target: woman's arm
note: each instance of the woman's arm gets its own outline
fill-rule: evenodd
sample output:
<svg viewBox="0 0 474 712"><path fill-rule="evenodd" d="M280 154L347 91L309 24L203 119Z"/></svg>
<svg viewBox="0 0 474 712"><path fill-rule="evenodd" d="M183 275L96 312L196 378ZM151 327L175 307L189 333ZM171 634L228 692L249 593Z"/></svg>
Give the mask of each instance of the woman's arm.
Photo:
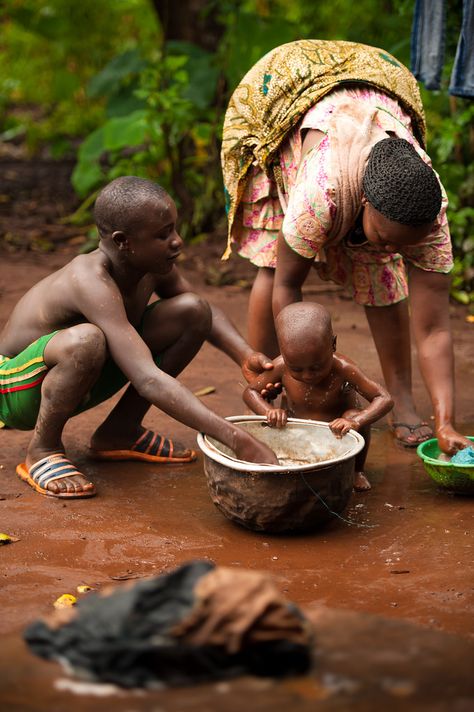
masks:
<svg viewBox="0 0 474 712"><path fill-rule="evenodd" d="M278 238L277 259L273 295L273 308L274 318L286 306L292 303L302 301L302 286L314 261L314 258L306 258L301 256L292 250L287 244L281 231Z"/></svg>
<svg viewBox="0 0 474 712"><path fill-rule="evenodd" d="M418 352L418 360L421 372L430 396L434 412L436 433L441 450L452 455L458 450L471 445L470 441L455 430L454 419L454 364L453 347L449 319L449 297L450 279L449 275L427 271L411 266L409 272L409 289L412 325Z"/></svg>

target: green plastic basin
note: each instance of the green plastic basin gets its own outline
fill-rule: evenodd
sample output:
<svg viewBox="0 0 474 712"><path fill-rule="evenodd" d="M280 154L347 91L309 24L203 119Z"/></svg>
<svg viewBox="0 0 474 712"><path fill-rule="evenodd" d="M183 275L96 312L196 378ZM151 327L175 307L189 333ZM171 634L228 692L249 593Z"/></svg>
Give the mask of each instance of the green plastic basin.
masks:
<svg viewBox="0 0 474 712"><path fill-rule="evenodd" d="M422 460L426 471L437 484L444 488L457 493L470 495L474 494L474 464L470 465L460 465L438 459L441 452L436 438L432 438L420 444L417 449L417 453ZM474 437L467 438L474 443Z"/></svg>

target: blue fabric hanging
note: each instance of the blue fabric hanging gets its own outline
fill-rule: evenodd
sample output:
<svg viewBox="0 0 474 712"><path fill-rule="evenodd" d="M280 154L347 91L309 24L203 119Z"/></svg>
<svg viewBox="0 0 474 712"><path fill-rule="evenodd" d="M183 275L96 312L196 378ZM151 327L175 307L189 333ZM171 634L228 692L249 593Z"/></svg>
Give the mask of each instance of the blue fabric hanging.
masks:
<svg viewBox="0 0 474 712"><path fill-rule="evenodd" d="M446 16L446 0L416 0L411 35L411 68L414 75L417 79L424 83L426 88L432 90L440 89L441 83L441 76L445 58ZM465 97L474 97L474 0L463 0L461 26L454 63L448 90L450 94Z"/></svg>
<svg viewBox="0 0 474 712"><path fill-rule="evenodd" d="M444 63L445 45L445 33L446 11L444 0L416 0L412 29L411 42L411 69L414 75L418 80L422 81L427 89L435 90L440 88L442 68Z"/></svg>
<svg viewBox="0 0 474 712"><path fill-rule="evenodd" d="M474 97L474 0L464 0L461 32L459 38L455 57L455 61L451 77L449 89L449 94L465 97Z"/></svg>

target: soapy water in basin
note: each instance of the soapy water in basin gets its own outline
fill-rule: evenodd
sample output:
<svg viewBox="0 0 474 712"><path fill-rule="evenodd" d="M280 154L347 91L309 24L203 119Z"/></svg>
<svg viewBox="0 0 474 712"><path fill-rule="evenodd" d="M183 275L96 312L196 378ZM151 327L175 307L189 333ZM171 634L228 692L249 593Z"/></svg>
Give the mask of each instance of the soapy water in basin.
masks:
<svg viewBox="0 0 474 712"><path fill-rule="evenodd" d="M286 443L285 447L277 447L273 442L270 446L274 451L278 459L279 464L283 467L290 467L304 465L316 464L333 459L346 453L347 451L336 453L333 449L321 448L323 451L312 448L308 448L308 444L305 445L305 457L301 457L300 452L295 452L295 444ZM228 447L216 441L209 439L211 443L217 450L231 459L237 459L234 451ZM301 446L296 449L301 450Z"/></svg>
<svg viewBox="0 0 474 712"><path fill-rule="evenodd" d="M309 461L307 458L303 459L298 459L294 457L282 456L277 455L279 464L285 467L289 467L301 465L315 464L319 462L323 462L326 460L334 457L334 454L330 454L325 457L321 457L317 459L313 456Z"/></svg>
<svg viewBox="0 0 474 712"><path fill-rule="evenodd" d="M351 455L355 447L360 450L353 436L347 436L343 438L336 438L326 423L321 423L291 419L285 428L281 429L271 427L260 418L256 420L235 419L239 426L270 447L275 453L282 469L291 468L307 467L311 465L317 465L326 461L337 461ZM206 442L211 449L236 462L240 462L232 450L212 438L206 436Z"/></svg>

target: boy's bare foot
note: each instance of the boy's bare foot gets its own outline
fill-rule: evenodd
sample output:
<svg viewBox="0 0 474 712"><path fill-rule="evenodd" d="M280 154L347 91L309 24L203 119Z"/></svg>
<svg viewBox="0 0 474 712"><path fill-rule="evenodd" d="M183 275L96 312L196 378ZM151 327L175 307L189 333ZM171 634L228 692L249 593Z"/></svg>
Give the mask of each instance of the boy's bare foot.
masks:
<svg viewBox="0 0 474 712"><path fill-rule="evenodd" d="M17 466L17 474L37 491L43 494L61 498L88 497L95 495L96 491L94 484L87 479L65 456L62 452L53 453L36 452L32 455L28 454L25 462Z"/></svg>
<svg viewBox="0 0 474 712"><path fill-rule="evenodd" d="M354 490L358 492L362 492L367 491L371 489L371 485L365 475L363 471L355 472L353 486Z"/></svg>

